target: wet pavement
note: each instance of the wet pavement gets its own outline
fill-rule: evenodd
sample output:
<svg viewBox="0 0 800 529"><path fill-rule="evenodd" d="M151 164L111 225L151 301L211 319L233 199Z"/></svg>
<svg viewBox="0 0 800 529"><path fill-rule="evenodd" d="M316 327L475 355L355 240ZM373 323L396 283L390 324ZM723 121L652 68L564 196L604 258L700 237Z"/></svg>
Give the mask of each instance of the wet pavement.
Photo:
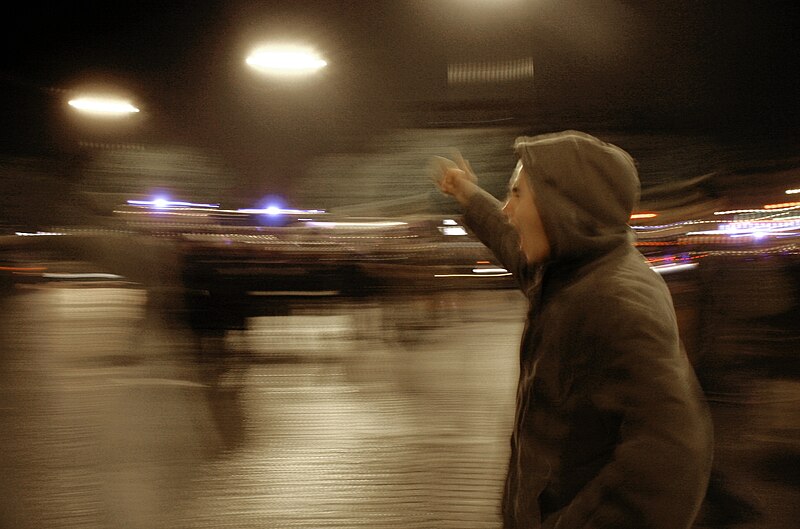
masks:
<svg viewBox="0 0 800 529"><path fill-rule="evenodd" d="M2 527L95 528L277 528L281 527L458 528L500 528L498 509L513 414L518 339L522 329L526 300L514 290L419 292L358 298L296 299L272 316L249 318L246 329L204 337L147 305L148 292L127 283L70 284L55 282L19 288L0 299L0 415L3 427L0 448ZM764 321L757 335L731 320L728 326L717 325L714 345L700 361L718 433L714 482L698 527L789 528L800 516L796 503L798 448L800 385L793 375L779 376L752 367L766 362L728 363L760 350L792 352L798 336Z"/></svg>
<svg viewBox="0 0 800 529"><path fill-rule="evenodd" d="M246 332L228 332L225 359L214 354L214 338L201 345L210 357L197 359L197 336L145 313L145 291L112 286L84 288L52 285L30 288L3 300L3 465L3 527L496 527L500 487L506 458L507 434L513 411L514 360L523 311L522 297L513 291L461 293L401 300L318 301L295 304L292 315L252 319Z"/></svg>

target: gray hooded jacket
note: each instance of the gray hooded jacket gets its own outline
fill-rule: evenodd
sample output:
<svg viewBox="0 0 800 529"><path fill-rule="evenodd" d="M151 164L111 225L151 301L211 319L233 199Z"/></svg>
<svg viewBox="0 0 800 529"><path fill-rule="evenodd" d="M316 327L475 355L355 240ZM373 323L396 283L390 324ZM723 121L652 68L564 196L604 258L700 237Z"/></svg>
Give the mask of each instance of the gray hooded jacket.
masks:
<svg viewBox="0 0 800 529"><path fill-rule="evenodd" d="M520 250L518 235L507 222L496 199L483 191L472 197L465 210L465 222L515 276L531 302L521 346L517 405L503 505L504 527L679 529L690 527L701 506L710 473L712 454L712 428L708 410L694 373L680 341L671 296L663 280L647 264L635 247L628 221L638 200L639 182L634 162L624 150L577 131L518 138L515 147L534 190L536 204L552 249L548 262L529 266Z"/></svg>

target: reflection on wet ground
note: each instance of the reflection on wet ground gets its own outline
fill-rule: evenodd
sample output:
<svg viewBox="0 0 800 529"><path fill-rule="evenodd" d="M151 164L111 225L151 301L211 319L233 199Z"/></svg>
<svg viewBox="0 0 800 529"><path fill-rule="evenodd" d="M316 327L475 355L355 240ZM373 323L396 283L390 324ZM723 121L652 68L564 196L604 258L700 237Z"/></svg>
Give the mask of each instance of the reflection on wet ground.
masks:
<svg viewBox="0 0 800 529"><path fill-rule="evenodd" d="M54 283L23 287L0 299L1 424L2 527L99 528L323 527L418 528L500 527L498 508L512 418L519 338L526 301L514 290L427 292L368 297L296 300L275 315L251 318L245 329L203 337L149 309L145 290L116 283L84 285ZM789 528L798 520L797 477L800 386L795 357L798 341L796 306L757 305L753 292L732 290L719 271L702 280L703 290L671 280L684 328L694 330L690 348L714 412L717 440L715 475L698 527ZM761 289L769 288L760 274Z"/></svg>
<svg viewBox="0 0 800 529"><path fill-rule="evenodd" d="M195 338L184 329L169 327L144 313L145 292L129 288L65 288L50 286L33 289L4 299L3 416L3 527L497 527L496 511L506 455L508 425L513 411L514 360L523 311L521 296L512 291L449 294L409 298L297 304L291 316L254 318L245 332L231 332L225 339L228 357L195 361Z"/></svg>

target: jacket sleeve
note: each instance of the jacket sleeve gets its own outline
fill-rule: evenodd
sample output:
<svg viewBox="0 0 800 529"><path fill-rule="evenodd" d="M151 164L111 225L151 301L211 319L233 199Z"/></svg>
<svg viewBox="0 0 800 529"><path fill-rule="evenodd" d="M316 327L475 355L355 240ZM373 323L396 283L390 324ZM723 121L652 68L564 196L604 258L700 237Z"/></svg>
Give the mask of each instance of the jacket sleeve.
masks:
<svg viewBox="0 0 800 529"><path fill-rule="evenodd" d="M543 521L544 529L613 528L619 529L673 529L690 527L700 508L709 479L713 449L713 431L708 407L694 373L674 330L674 320L656 306L658 302L644 295L639 298L605 301L606 314L596 318L587 338L595 341L594 373L586 390L592 406L619 426L617 443L611 460L576 496L569 504ZM671 305L660 307L671 312Z"/></svg>
<svg viewBox="0 0 800 529"><path fill-rule="evenodd" d="M501 210L501 202L484 190L480 190L471 197L465 208L464 221L482 243L488 247L507 270L512 273L519 283L524 286L528 282L529 268L519 246L519 238L517 233L507 221Z"/></svg>

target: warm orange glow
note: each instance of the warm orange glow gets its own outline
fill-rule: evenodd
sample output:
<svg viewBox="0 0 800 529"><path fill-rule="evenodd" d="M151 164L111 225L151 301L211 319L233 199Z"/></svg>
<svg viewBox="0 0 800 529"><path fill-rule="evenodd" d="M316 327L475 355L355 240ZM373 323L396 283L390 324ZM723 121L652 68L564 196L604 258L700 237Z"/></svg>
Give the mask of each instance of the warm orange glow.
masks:
<svg viewBox="0 0 800 529"><path fill-rule="evenodd" d="M658 215L655 213L636 213L631 215L630 219L632 220L639 219L647 219L656 217Z"/></svg>
<svg viewBox="0 0 800 529"><path fill-rule="evenodd" d="M775 209L795 207L800 206L800 202L788 202L786 203L782 203L765 205L763 209Z"/></svg>
<svg viewBox="0 0 800 529"><path fill-rule="evenodd" d="M44 267L18 267L0 266L0 271L23 272L37 272L44 271L48 268Z"/></svg>

